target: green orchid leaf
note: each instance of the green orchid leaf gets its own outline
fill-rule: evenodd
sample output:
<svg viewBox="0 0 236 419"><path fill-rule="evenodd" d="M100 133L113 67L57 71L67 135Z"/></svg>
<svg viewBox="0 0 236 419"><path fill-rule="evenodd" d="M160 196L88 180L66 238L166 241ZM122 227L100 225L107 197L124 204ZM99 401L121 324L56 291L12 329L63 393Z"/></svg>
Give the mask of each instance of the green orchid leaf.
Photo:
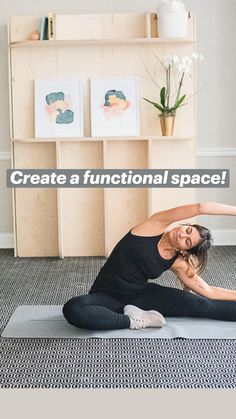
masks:
<svg viewBox="0 0 236 419"><path fill-rule="evenodd" d="M160 92L160 101L162 106L165 107L166 90L166 89L167 88L163 87L162 88Z"/></svg>
<svg viewBox="0 0 236 419"><path fill-rule="evenodd" d="M186 96L187 95L183 95L177 102L174 107L169 110L171 112L175 112L177 109L178 108L184 105L185 104L181 105L184 100Z"/></svg>
<svg viewBox="0 0 236 419"><path fill-rule="evenodd" d="M175 106L177 106L177 107L183 102L186 97L186 95L183 95L178 101Z"/></svg>
<svg viewBox="0 0 236 419"><path fill-rule="evenodd" d="M149 100L150 99L143 98L144 100L151 104L163 113L165 112L165 109L157 103L154 102Z"/></svg>
<svg viewBox="0 0 236 419"><path fill-rule="evenodd" d="M186 97L186 95L183 95L176 103L174 107L174 109L177 109L179 107Z"/></svg>

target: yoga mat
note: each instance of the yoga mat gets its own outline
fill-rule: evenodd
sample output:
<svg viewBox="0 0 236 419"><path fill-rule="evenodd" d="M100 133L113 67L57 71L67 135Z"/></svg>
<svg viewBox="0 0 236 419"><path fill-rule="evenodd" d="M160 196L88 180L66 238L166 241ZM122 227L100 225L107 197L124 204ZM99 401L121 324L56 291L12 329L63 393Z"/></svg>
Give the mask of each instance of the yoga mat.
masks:
<svg viewBox="0 0 236 419"><path fill-rule="evenodd" d="M149 328L142 330L132 330L128 329L101 331L91 331L77 328L68 324L62 314L62 306L56 305L24 305L18 307L13 314L2 334L2 337L17 338L163 338L168 339L176 338L199 339L236 339L236 322L232 322L204 319L182 318L176 318L166 317L166 325L162 328Z"/></svg>

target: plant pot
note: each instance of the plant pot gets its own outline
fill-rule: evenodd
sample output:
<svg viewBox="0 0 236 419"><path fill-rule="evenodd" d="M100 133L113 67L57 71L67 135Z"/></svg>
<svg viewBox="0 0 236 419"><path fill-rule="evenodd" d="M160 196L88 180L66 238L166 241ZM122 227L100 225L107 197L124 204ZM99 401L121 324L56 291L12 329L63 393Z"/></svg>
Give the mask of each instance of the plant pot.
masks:
<svg viewBox="0 0 236 419"><path fill-rule="evenodd" d="M175 121L175 115L171 114L172 115L160 114L159 116L160 120L161 130L162 136L173 136L174 127Z"/></svg>
<svg viewBox="0 0 236 419"><path fill-rule="evenodd" d="M165 38L183 38L187 37L188 29L188 13L187 11L167 12L168 11L161 13L158 17L157 21L158 29L158 37Z"/></svg>

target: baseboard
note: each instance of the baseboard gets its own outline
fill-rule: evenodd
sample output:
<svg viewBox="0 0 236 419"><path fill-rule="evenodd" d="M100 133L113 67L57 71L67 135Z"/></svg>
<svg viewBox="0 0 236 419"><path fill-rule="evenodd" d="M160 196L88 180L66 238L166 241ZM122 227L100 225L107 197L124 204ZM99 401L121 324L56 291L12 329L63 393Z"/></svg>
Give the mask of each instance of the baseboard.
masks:
<svg viewBox="0 0 236 419"><path fill-rule="evenodd" d="M13 233L0 233L0 249L14 248L14 237Z"/></svg>
<svg viewBox="0 0 236 419"><path fill-rule="evenodd" d="M213 230L212 231L211 229L214 242L214 245L220 245L224 246L231 245L236 245L236 229L215 229Z"/></svg>
<svg viewBox="0 0 236 419"><path fill-rule="evenodd" d="M1 151L0 152L0 160L11 160L11 152Z"/></svg>
<svg viewBox="0 0 236 419"><path fill-rule="evenodd" d="M218 148L210 147L199 148L201 147L197 148L197 157L218 157L222 158L227 157L235 157L236 155L236 148L234 147L222 147Z"/></svg>

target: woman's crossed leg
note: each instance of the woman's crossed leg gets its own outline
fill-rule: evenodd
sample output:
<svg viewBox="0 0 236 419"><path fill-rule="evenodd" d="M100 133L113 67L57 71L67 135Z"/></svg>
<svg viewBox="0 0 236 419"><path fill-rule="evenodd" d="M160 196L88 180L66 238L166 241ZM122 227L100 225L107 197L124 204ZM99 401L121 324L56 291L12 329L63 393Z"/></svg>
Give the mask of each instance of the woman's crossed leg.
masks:
<svg viewBox="0 0 236 419"><path fill-rule="evenodd" d="M130 324L130 320L129 317L123 314L123 309L125 304L107 293L97 292L72 298L63 306L63 312L64 316L69 323L74 326L90 330L101 330L122 329L129 328Z"/></svg>
<svg viewBox="0 0 236 419"><path fill-rule="evenodd" d="M71 324L77 327L92 330L103 330L122 329L129 328L131 324L130 318L123 314L124 305L133 305L145 310L156 310L165 317L182 317L205 318L229 321L236 321L236 302L219 300L211 300L201 296L183 291L178 289L161 286L150 282L144 290L135 295L122 297L116 297L104 292L97 292L72 298L63 306L63 313L67 321Z"/></svg>

